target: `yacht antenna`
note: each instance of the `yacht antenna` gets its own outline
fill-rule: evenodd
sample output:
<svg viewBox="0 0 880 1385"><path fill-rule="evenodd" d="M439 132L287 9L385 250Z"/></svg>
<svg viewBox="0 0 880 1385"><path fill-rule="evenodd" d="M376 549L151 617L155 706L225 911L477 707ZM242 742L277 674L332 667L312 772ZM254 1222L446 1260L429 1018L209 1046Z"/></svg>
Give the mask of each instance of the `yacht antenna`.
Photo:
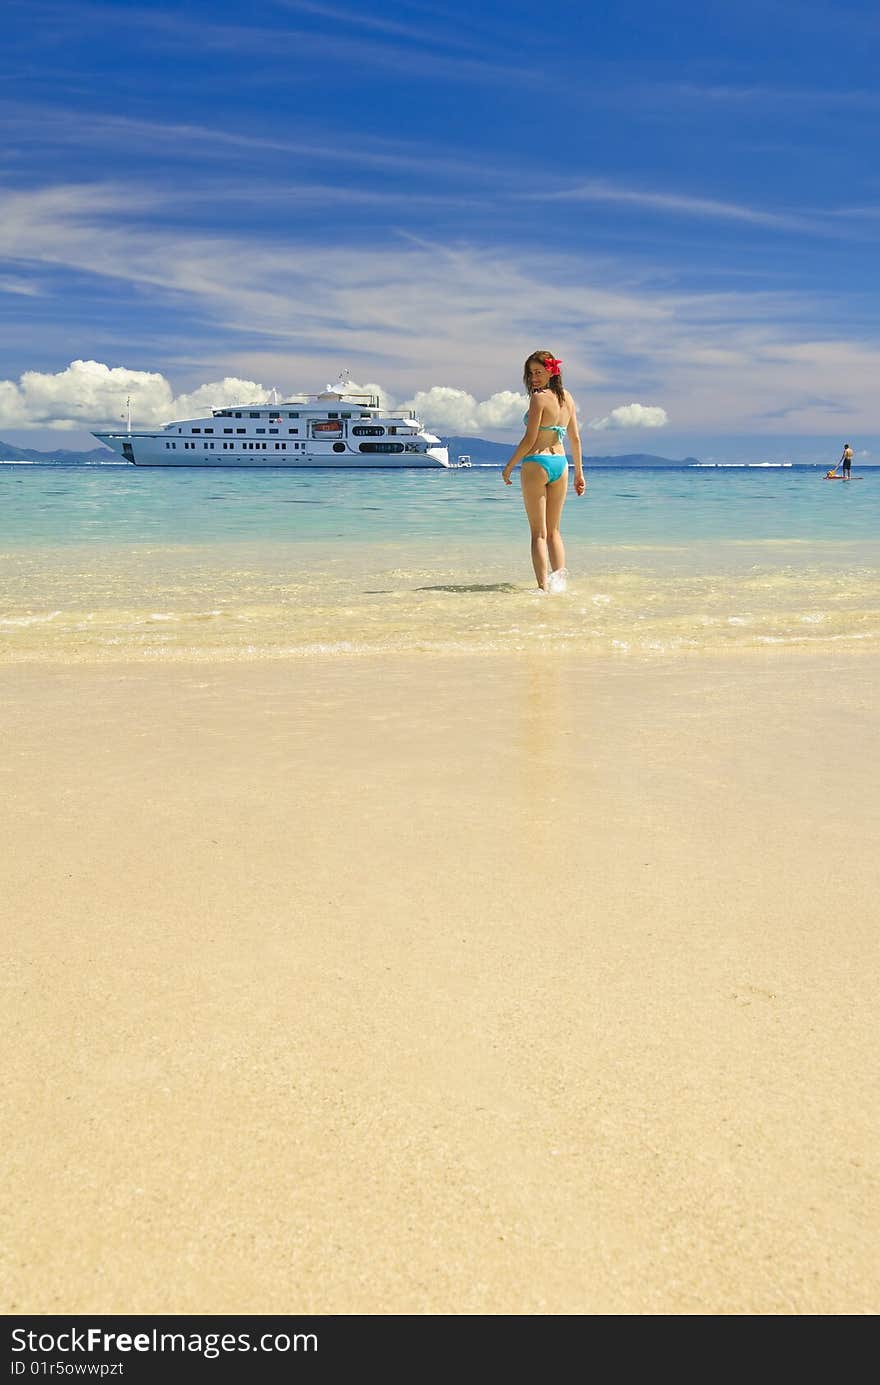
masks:
<svg viewBox="0 0 880 1385"><path fill-rule="evenodd" d="M127 432L130 437L132 429L131 422L131 400L130 395L126 397L127 415ZM126 413L120 416L126 419Z"/></svg>

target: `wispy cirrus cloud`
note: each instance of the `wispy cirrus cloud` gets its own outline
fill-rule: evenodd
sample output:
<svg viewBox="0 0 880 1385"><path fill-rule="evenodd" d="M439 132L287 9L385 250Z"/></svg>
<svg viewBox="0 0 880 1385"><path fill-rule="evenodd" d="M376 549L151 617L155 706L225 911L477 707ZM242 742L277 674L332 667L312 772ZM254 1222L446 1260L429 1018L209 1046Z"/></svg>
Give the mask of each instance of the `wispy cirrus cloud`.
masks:
<svg viewBox="0 0 880 1385"><path fill-rule="evenodd" d="M298 138L260 135L229 129L219 124L204 125L197 122L153 120L0 98L0 119L9 138L13 138L22 146L38 149L49 141L58 148L72 146L123 151L129 161L137 155L161 156L162 160L200 161L199 178L190 178L191 188L205 180L204 159L210 157L227 167L236 154L250 170L261 156L269 167L278 156L338 169L365 170L369 173L416 174L428 181L436 178L475 180L484 188L487 180L497 183L520 176L516 171L487 167L484 159L448 155L421 142L417 149L410 140L370 137L360 132L356 138L329 141L318 134L301 134Z"/></svg>
<svg viewBox="0 0 880 1385"><path fill-rule="evenodd" d="M876 89L852 87L845 84L800 87L782 82L771 84L698 83L682 81L641 84L638 89L641 98L650 101L704 106L708 101L716 106L752 106L761 111L788 107L796 112L805 106L831 108L875 107L880 104L880 93ZM631 96L625 85L620 89L623 96Z"/></svg>
<svg viewBox="0 0 880 1385"><path fill-rule="evenodd" d="M551 281L528 252L384 233L333 247L304 237L285 239L221 231L190 234L162 224L156 213L162 199L143 188L115 185L58 187L0 197L0 249L15 277L42 268L131 285L163 313L162 320L183 346L200 330L223 368L212 378L267 379L315 389L317 371L382 372L400 399L430 392L425 380L441 381L451 420L463 416L482 431L512 428L504 392L519 381L522 359L538 346L548 346L566 361L566 379L581 401L581 413L618 428L644 426L646 417L615 415L624 399L657 401L640 408L662 408L682 429L785 429L787 419L767 420L782 405L800 408L798 427L821 431L830 416L810 401L833 399L852 433L873 431L875 384L880 368L880 348L850 331L834 340L823 303L786 293L689 293L634 280L626 265L559 253ZM88 316L81 329L94 339ZM192 379L199 366L190 362L186 373Z"/></svg>
<svg viewBox="0 0 880 1385"><path fill-rule="evenodd" d="M813 398L802 398L798 402L781 406L758 415L759 420L773 421L778 420L798 420L807 409L813 414L824 413L831 415L845 416L848 412L847 407L839 401L820 397Z"/></svg>
<svg viewBox="0 0 880 1385"><path fill-rule="evenodd" d="M42 288L32 280L24 279L11 276L0 276L0 294L6 294L27 297L41 297L43 292Z"/></svg>
<svg viewBox="0 0 880 1385"><path fill-rule="evenodd" d="M42 18L56 34L91 27L105 40L118 41L117 32L123 30L127 41L134 30L143 48L159 53L173 52L177 61L181 53L210 51L243 59L259 58L261 74L295 59L298 64L331 64L337 73L351 67L359 78L380 69L393 71L398 82L421 82L428 71L432 79L459 82L516 80L536 86L539 76L527 64L498 62L492 55L498 46L476 45L463 51L454 31L449 42L426 34L419 39L414 31L405 44L390 42L390 34L370 37L335 24L320 32L295 23L293 14L287 27L276 22L260 24L249 18L237 23L213 18L209 10L189 13L178 7L170 9L134 4L99 3L95 0L79 0L74 7L61 0L35 0L29 10L35 20ZM424 67L400 64L403 55L423 61ZM246 70L239 78L247 80Z"/></svg>
<svg viewBox="0 0 880 1385"><path fill-rule="evenodd" d="M384 12L380 13L363 8L347 8L339 5L325 3L321 0L274 0L276 7L295 14L302 14L328 20L335 25L341 23L385 35L393 39L413 40L421 44L439 44L447 47L458 48L475 53L479 52L479 46L467 31L451 24L428 26L392 19Z"/></svg>
<svg viewBox="0 0 880 1385"><path fill-rule="evenodd" d="M819 225L801 216L767 211L746 205L677 193L659 192L627 188L599 179L590 179L559 190L529 195L541 200L599 202L630 206L662 212L695 217L734 221L781 230L815 230L822 229Z"/></svg>

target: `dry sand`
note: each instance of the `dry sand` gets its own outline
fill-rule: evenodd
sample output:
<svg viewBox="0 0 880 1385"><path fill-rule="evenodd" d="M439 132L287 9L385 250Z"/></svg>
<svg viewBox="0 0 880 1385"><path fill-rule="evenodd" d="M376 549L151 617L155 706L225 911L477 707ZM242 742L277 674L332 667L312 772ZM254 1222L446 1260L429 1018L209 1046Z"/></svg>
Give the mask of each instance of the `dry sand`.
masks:
<svg viewBox="0 0 880 1385"><path fill-rule="evenodd" d="M8 1262L3 1311L46 1313L872 1314L878 1310L876 955L878 907L877 659L747 656L652 666L602 661L413 657L245 666L3 669L0 680L4 733L6 974L13 1024L4 1124L14 1143L1 1201Z"/></svg>

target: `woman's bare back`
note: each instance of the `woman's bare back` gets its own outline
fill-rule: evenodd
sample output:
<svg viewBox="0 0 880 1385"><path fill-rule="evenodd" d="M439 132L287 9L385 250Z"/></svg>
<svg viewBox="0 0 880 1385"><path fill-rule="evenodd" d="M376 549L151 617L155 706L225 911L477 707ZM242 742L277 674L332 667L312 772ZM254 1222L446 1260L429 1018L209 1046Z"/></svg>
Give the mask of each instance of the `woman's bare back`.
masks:
<svg viewBox="0 0 880 1385"><path fill-rule="evenodd" d="M560 405L557 397L552 390L547 389L540 392L543 397L541 401L541 414L539 428L549 430L561 427L567 431L573 415L572 397L564 390L565 405ZM540 447L542 453L549 452L555 455L559 455L564 452L562 438L557 435L554 441L547 439L547 444Z"/></svg>

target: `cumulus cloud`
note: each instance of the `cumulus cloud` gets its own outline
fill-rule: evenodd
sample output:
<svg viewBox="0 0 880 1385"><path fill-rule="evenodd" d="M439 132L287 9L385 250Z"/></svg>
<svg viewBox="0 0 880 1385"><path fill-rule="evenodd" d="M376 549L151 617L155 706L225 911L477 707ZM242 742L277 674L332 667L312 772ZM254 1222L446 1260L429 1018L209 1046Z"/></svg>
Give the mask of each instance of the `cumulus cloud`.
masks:
<svg viewBox="0 0 880 1385"><path fill-rule="evenodd" d="M154 428L176 418L189 418L209 414L211 409L246 403L267 403L271 391L256 381L232 377L206 383L189 392L176 395L163 374L110 366L96 361L77 360L58 373L25 372L18 381L0 381L0 427L23 429L34 427L58 429L117 427L127 414L126 400L130 397L133 427ZM510 429L519 425L527 396L504 390L480 401L464 390L436 385L402 402L376 382L359 383L349 379L344 387L347 392L376 395L383 409L412 409L427 426L441 432L467 434ZM338 382L326 388L339 388Z"/></svg>
<svg viewBox="0 0 880 1385"><path fill-rule="evenodd" d="M401 407L412 410L430 427L442 433L470 435L486 431L504 430L521 424L523 410L529 406L526 395L507 391L498 392L481 402L469 393L453 387L434 386L426 391L419 391Z"/></svg>
<svg viewBox="0 0 880 1385"><path fill-rule="evenodd" d="M27 371L17 381L0 381L0 425L12 428L42 427L62 430L117 426L126 412L126 399L130 396L133 424L138 427L155 427L172 419L190 417L209 412L211 408L243 402L267 402L270 393L259 383L230 377L201 386L191 393L175 396L170 384L162 374L109 366L96 361L75 360L63 370L53 374Z"/></svg>
<svg viewBox="0 0 880 1385"><path fill-rule="evenodd" d="M388 409L412 410L422 422L435 431L452 434L478 434L485 431L501 431L520 426L523 412L528 406L528 396L508 391L498 392L481 401L468 392L456 387L435 385L426 390L417 391L411 398L400 400L376 382L358 383L350 379L344 387L348 392L373 394L378 397L380 408ZM340 388L338 383L328 384L327 389Z"/></svg>
<svg viewBox="0 0 880 1385"><path fill-rule="evenodd" d="M339 381L327 384L327 391L343 388L346 393L371 395L377 397L379 401L379 407L383 409L390 409L395 407L395 400L382 386L375 382L357 383L349 378L342 387Z"/></svg>
<svg viewBox="0 0 880 1385"><path fill-rule="evenodd" d="M596 430L638 428L663 428L668 422L668 415L661 406L648 406L635 402L614 408L606 417L593 420L588 424L589 428Z"/></svg>

